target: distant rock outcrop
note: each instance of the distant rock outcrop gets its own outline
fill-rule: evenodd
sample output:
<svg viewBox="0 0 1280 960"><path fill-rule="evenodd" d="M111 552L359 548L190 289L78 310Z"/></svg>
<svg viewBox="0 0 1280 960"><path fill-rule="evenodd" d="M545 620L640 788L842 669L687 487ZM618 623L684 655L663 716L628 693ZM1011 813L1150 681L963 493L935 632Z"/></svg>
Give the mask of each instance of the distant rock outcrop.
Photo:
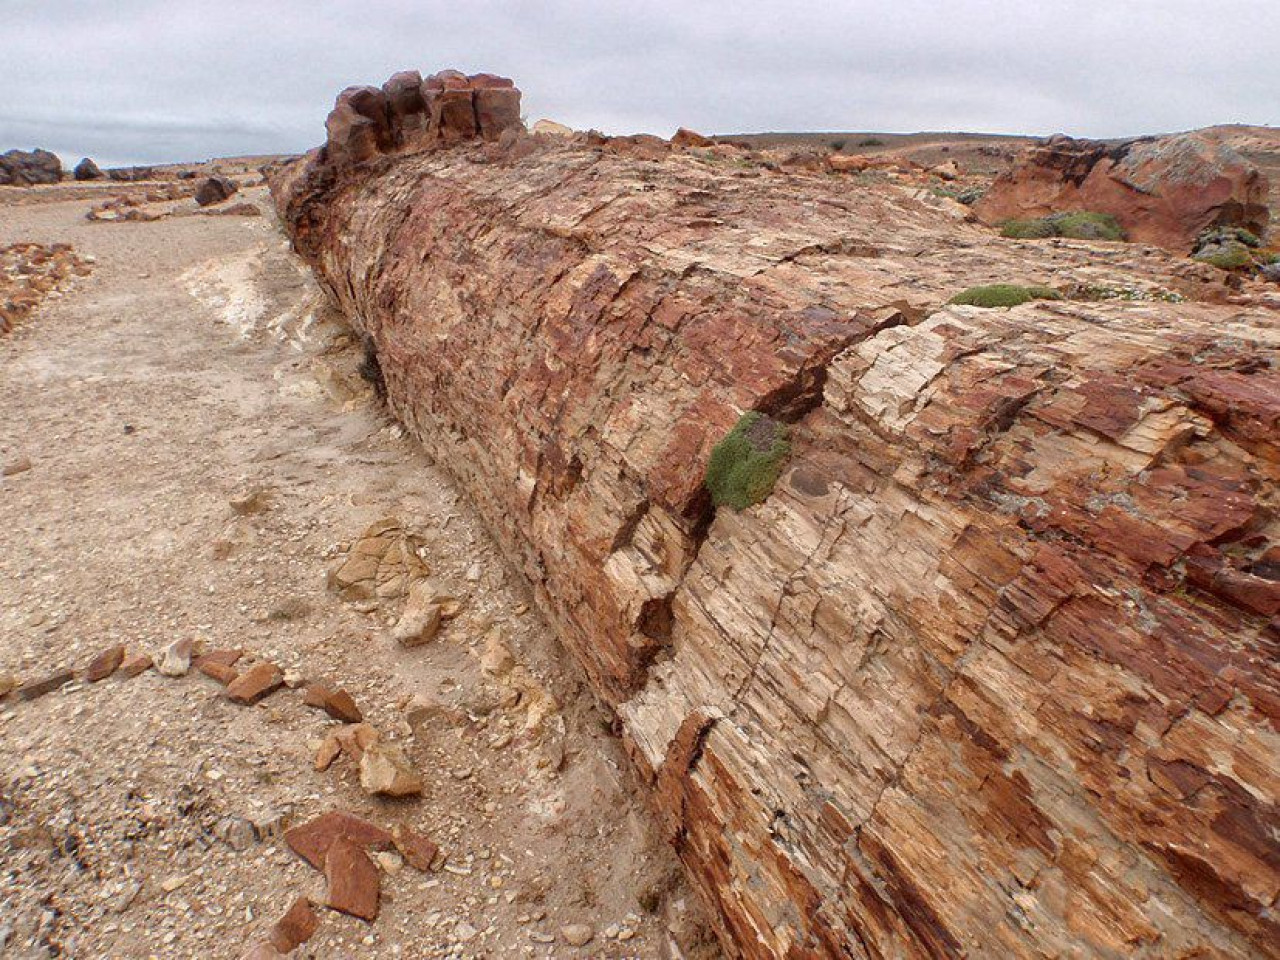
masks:
<svg viewBox="0 0 1280 960"><path fill-rule="evenodd" d="M154 179L156 175L154 167L145 166L131 166L133 167L112 168L107 171L107 176L111 181L126 182L136 182Z"/></svg>
<svg viewBox="0 0 1280 960"><path fill-rule="evenodd" d="M1147 139L1117 144L1056 136L1027 149L972 209L986 223L995 224L1012 219L1030 219L1070 210L1089 210L1113 215L1131 240L1153 244L1178 252L1187 253L1203 230L1216 226L1239 226L1259 234L1265 232L1269 215L1267 205L1268 181L1256 167L1225 143L1198 133Z"/></svg>
<svg viewBox="0 0 1280 960"><path fill-rule="evenodd" d="M506 130L523 129L520 113L521 93L509 79L490 74L467 75L455 70L445 70L423 79L418 71L402 71L392 76L382 87L352 86L341 92L326 122L325 160L339 166L363 163L381 154L416 150L478 138L494 141Z"/></svg>
<svg viewBox="0 0 1280 960"><path fill-rule="evenodd" d="M198 205L203 207L222 202L227 199L238 191L238 185L227 177L215 176L206 179L200 184L195 193L195 199Z"/></svg>
<svg viewBox="0 0 1280 960"><path fill-rule="evenodd" d="M91 158L85 157L75 167L73 173L74 179L78 181L88 181L101 179L105 176L97 165Z"/></svg>
<svg viewBox="0 0 1280 960"><path fill-rule="evenodd" d="M62 176L62 165L60 159L53 153L40 149L29 151L12 150L0 155L0 185L28 185L58 183Z"/></svg>

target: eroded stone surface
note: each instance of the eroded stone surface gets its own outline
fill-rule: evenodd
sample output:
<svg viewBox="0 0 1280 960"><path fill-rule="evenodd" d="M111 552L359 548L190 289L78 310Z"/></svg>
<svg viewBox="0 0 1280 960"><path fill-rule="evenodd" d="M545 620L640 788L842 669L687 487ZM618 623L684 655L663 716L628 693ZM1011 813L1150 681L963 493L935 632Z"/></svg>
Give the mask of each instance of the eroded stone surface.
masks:
<svg viewBox="0 0 1280 960"><path fill-rule="evenodd" d="M1275 566L1280 388L1275 301L1147 247L1003 241L924 197L835 178L738 169L640 144L614 151L540 138L516 159L476 146L419 154L349 175L300 165L277 181L277 201L296 244L340 307L374 343L393 409L473 496L621 725L689 872L719 914L724 945L739 956L1250 954L1275 941L1270 908L1280 886L1273 822L1278 771ZM747 409L790 422L793 454L771 498L745 512L711 511L701 483L709 451ZM1135 297L1033 303L1006 312L943 305L958 290L990 282L1050 282L1067 292L1123 290ZM481 653L491 676L507 675L499 638Z"/></svg>

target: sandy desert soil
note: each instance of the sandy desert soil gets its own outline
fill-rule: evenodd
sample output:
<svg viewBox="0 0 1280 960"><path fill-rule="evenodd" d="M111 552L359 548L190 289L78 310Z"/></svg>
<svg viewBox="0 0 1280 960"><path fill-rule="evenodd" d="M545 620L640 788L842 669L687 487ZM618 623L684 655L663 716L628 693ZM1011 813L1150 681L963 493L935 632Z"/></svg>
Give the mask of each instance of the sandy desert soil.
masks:
<svg viewBox="0 0 1280 960"><path fill-rule="evenodd" d="M48 189L41 203L0 201L0 241L70 242L93 272L0 339L0 465L17 470L0 481L0 678L24 683L77 667L114 644L154 654L181 638L271 661L289 674L345 688L383 737L403 746L427 780L425 798L388 801L367 796L345 756L325 773L312 768L318 742L338 724L285 687L251 708L236 705L203 673L71 682L35 700L0 699L0 955L8 957L240 957L300 895L324 902L324 879L285 847L279 832L332 808L418 829L442 847L436 871L418 872L394 854L379 856L384 906L372 925L319 907L320 929L293 957L664 956L674 935L688 939L697 917L603 715L461 497L390 420L356 371L361 355L285 248L260 187L240 192L263 209L264 217L174 217L146 223L85 221L91 199L72 184L69 200ZM434 578L462 600L461 613L430 644L405 650L388 638L397 600L346 602L326 587L326 572L369 524L390 516L404 522ZM564 925L587 924L594 938L580 949L564 942ZM529 733L531 690L553 707ZM513 690L510 663L494 668L505 647L526 684Z"/></svg>

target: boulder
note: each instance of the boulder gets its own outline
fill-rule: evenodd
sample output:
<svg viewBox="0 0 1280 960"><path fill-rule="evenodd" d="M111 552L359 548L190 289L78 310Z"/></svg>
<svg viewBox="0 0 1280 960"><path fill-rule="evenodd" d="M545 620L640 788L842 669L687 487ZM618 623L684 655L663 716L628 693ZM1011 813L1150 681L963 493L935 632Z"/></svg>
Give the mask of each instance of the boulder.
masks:
<svg viewBox="0 0 1280 960"><path fill-rule="evenodd" d="M62 165L60 159L54 154L41 148L30 151L11 150L0 155L0 185L13 185L17 186L58 183L62 177Z"/></svg>
<svg viewBox="0 0 1280 960"><path fill-rule="evenodd" d="M713 145L714 141L692 130L680 127L671 140L671 145L679 147L708 147Z"/></svg>
<svg viewBox="0 0 1280 960"><path fill-rule="evenodd" d="M1239 226L1262 236L1269 222L1267 178L1250 162L1226 144L1197 132L1161 138L1148 138L1117 144L1056 136L1024 150L1009 171L1001 175L972 209L983 222L995 225L1011 219L1033 219L1064 211L1085 210L1114 215L1130 240L1156 245L1180 253L1188 253L1203 230L1216 226Z"/></svg>
<svg viewBox="0 0 1280 960"><path fill-rule="evenodd" d="M74 169L73 175L75 180L80 181L88 181L101 179L105 176L92 159L86 157L79 162Z"/></svg>
<svg viewBox="0 0 1280 960"><path fill-rule="evenodd" d="M561 137L572 137L575 132L572 128L568 126L549 119L540 119L533 124L531 132L536 135L543 135Z"/></svg>
<svg viewBox="0 0 1280 960"><path fill-rule="evenodd" d="M155 179L155 171L153 167L145 166L132 166L134 167L113 168L106 171L107 178L114 181L123 182L137 182Z"/></svg>
<svg viewBox="0 0 1280 960"><path fill-rule="evenodd" d="M196 190L195 199L199 206L204 207L223 202L236 193L239 188L235 182L223 176L213 176L204 180Z"/></svg>

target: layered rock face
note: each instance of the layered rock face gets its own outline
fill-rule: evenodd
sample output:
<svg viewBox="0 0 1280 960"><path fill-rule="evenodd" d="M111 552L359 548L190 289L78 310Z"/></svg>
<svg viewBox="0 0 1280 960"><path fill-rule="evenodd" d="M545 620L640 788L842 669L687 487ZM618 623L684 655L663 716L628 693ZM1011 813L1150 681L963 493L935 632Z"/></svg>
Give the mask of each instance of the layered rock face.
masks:
<svg viewBox="0 0 1280 960"><path fill-rule="evenodd" d="M1057 136L1025 150L974 207L975 213L991 224L1014 218L1036 218L1063 211L1086 210L1112 214L1125 229L1129 238L1184 253L1191 250L1198 235L1209 226L1239 226L1262 236L1268 227L1268 180L1256 167L1223 141L1198 133L1112 144Z"/></svg>
<svg viewBox="0 0 1280 960"><path fill-rule="evenodd" d="M0 185L13 185L18 186L57 183L62 179L62 163L54 153L40 149L28 152L17 150L12 150L0 155Z"/></svg>
<svg viewBox="0 0 1280 960"><path fill-rule="evenodd" d="M326 161L337 164L360 164L384 153L410 151L473 139L478 136L495 141L506 129L522 129L520 114L520 93L509 79L489 74L466 75L456 70L445 70L423 79L418 71L403 71L392 76L381 88L370 86L349 87L341 93L326 122Z"/></svg>
<svg viewBox="0 0 1280 960"><path fill-rule="evenodd" d="M1232 305L1163 302L1196 289L1195 267L1147 249L1005 242L899 189L753 169L677 152L656 161L555 138L500 145L473 142L352 167L317 153L273 183L282 219L329 294L375 348L392 408L471 495L619 722L675 847L715 913L727 952L740 957L1026 956L1244 956L1274 952L1280 853L1277 837L1280 571L1276 495L1280 471L1280 335L1274 302L1239 294ZM743 512L712 508L702 482L710 450L747 410L790 423L791 455L771 496ZM1006 311L942 305L957 290L989 282L1046 282L1139 290L1138 300L1036 302Z"/></svg>

